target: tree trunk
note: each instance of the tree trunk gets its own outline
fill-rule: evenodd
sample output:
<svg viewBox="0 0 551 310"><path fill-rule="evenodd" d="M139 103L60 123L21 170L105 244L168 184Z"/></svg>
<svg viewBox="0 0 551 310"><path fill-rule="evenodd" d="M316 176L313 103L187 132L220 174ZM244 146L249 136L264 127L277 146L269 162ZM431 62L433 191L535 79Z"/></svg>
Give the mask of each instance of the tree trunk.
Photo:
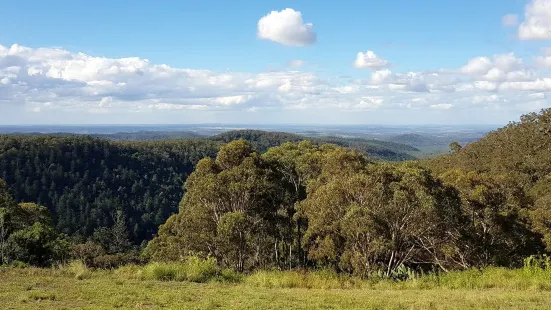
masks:
<svg viewBox="0 0 551 310"><path fill-rule="evenodd" d="M293 269L292 268L292 244L290 244L289 247L289 270Z"/></svg>

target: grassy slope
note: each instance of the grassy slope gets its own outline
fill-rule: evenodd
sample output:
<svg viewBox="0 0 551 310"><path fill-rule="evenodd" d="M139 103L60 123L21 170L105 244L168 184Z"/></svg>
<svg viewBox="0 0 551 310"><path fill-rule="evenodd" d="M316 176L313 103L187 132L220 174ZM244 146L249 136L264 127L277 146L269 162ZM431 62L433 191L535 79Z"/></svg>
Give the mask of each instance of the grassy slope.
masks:
<svg viewBox="0 0 551 310"><path fill-rule="evenodd" d="M551 302L551 292L546 289L532 287L516 288L459 289L433 288L423 289L391 285L361 289L334 289L270 288L258 287L248 284L199 283L147 281L120 277L111 272L95 272L90 279L78 280L73 276L56 270L32 269L23 270L11 269L0 270L0 303L2 309L130 309L321 309L545 309Z"/></svg>

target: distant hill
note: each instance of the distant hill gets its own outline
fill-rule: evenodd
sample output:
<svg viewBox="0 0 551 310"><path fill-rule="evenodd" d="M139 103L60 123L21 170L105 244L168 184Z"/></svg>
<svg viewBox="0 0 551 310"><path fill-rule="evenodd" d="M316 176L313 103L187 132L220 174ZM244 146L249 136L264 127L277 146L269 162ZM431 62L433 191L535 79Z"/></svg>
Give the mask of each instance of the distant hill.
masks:
<svg viewBox="0 0 551 310"><path fill-rule="evenodd" d="M449 144L453 142L458 142L463 146L476 141L483 136L480 134L463 134L459 133L438 135L428 135L413 133L408 133L404 134L401 134L385 138L386 141L402 144L414 147L420 150L420 154L415 154L420 158L429 157L450 152L449 151Z"/></svg>
<svg viewBox="0 0 551 310"><path fill-rule="evenodd" d="M291 133L256 130L233 130L212 136L204 136L192 131L145 131L125 132L98 134L56 133L49 133L47 134L35 132L29 133L18 133L18 135L25 136L89 136L95 138L117 141L152 141L167 140L190 139L206 139L210 141L222 143L227 143L237 139L243 139L251 142L254 146L257 152L265 152L268 148L280 145L286 142L296 142L307 140L317 144L330 143L356 150L365 154L375 160L390 161L395 161L412 160L417 159L417 155L421 153L421 150L413 146L402 143L372 139L356 138L347 138L331 136L315 137L310 137Z"/></svg>
<svg viewBox="0 0 551 310"><path fill-rule="evenodd" d="M162 140L173 139L196 138L204 137L203 136L191 131L139 131L135 132L122 132L110 134L95 134L89 135L98 138L122 141L141 141Z"/></svg>
<svg viewBox="0 0 551 310"><path fill-rule="evenodd" d="M203 136L191 131L136 131L134 132L101 133L88 134L80 133L58 132L49 133L37 132L17 132L9 133L10 135L31 136L45 136L43 135L52 136L89 136L95 138L112 140L117 141L144 141L163 140L172 139L195 138L199 138Z"/></svg>
<svg viewBox="0 0 551 310"><path fill-rule="evenodd" d="M402 134L394 136L389 138L389 141L416 147L424 147L441 145L442 141L436 138L413 133L408 133L406 134Z"/></svg>
<svg viewBox="0 0 551 310"><path fill-rule="evenodd" d="M417 159L412 153L420 152L420 149L403 144L385 141L356 138L324 137L308 137L289 133L279 132L269 132L257 130L237 130L230 131L210 137L209 139L225 143L238 139L243 139L252 142L258 152L265 152L268 148L279 145L286 142L295 142L308 140L318 144L329 143L353 149L363 153L376 160L399 161Z"/></svg>

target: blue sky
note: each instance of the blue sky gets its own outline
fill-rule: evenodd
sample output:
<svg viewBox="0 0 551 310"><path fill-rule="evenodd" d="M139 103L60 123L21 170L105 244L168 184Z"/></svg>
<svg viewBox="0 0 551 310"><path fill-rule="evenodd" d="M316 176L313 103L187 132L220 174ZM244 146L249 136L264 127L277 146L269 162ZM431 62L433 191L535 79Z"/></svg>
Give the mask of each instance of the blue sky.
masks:
<svg viewBox="0 0 551 310"><path fill-rule="evenodd" d="M334 123L501 123L518 118L522 114L549 106L551 55L544 48L551 45L551 0L419 1L154 1L3 1L0 11L3 26L0 37L0 81L0 123L199 123L203 122ZM369 51L385 65L354 65L358 53ZM493 64L470 72L466 65L475 58L473 66L479 65L477 57L487 57ZM274 11L274 15L266 21L268 32L264 38L259 32L259 22ZM285 43L286 37L297 37L293 31L304 31L304 42ZM148 61L147 65L120 63L127 56ZM513 55L504 66L493 55ZM171 68L170 79L159 68L159 64ZM181 69L190 69L209 74L173 72ZM67 57L83 63L76 70ZM125 72L124 66L139 67L138 72ZM376 72L385 73L384 81L375 79ZM506 14L513 14L508 23L503 21ZM303 65L289 67L291 61ZM115 65L119 69L105 73Z"/></svg>

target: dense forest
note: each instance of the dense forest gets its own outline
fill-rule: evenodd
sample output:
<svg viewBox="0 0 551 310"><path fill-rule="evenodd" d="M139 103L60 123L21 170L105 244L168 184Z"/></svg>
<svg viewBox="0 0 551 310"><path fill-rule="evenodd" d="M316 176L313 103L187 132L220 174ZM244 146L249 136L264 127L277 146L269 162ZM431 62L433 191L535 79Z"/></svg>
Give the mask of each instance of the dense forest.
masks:
<svg viewBox="0 0 551 310"><path fill-rule="evenodd" d="M158 135L152 132L128 134L102 135L105 139L81 135L56 134L42 135L0 135L0 178L6 181L16 202L33 202L48 209L52 217L52 224L57 231L70 237L73 243L84 243L90 240L100 244L109 252L113 229L118 226L130 244L139 246L150 240L167 218L178 211L178 204L183 194L183 184L201 158L215 156L222 144L240 138L250 141L259 152L265 152L269 147L279 145L287 141L301 141L302 137L290 134L255 131L237 131L199 139L171 139L162 134ZM408 156L390 149L371 147L369 140L364 143L335 139L335 143L345 144L350 143L367 154L373 154L386 160L399 160ZM399 151L400 145L389 144ZM133 138L140 141L125 141ZM167 139L158 140L159 136Z"/></svg>
<svg viewBox="0 0 551 310"><path fill-rule="evenodd" d="M219 145L213 141L185 140L146 142L113 142L81 136L5 136L0 136L0 177L9 184L16 202L33 202L47 207L52 213L58 230L69 235L91 236L97 229L113 226L116 212L123 212L131 240L138 244L152 237L158 226L164 222L168 216L175 212L177 203L182 197L182 185L188 174L192 172L196 163L202 158L215 155Z"/></svg>
<svg viewBox="0 0 551 310"><path fill-rule="evenodd" d="M120 142L77 136L0 136L0 176L6 183L0 183L0 246L3 263L18 261L41 265L73 256L98 267L108 267L126 261L118 254L133 252L132 260L175 261L191 256L212 257L222 266L240 271L270 268L303 268L326 267L364 277L376 274L397 278L405 270L454 270L488 266L518 266L527 256L545 254L551 249L551 109L523 116L520 121L490 133L479 141L463 146L457 143L450 144L451 153L429 159L400 162L379 161L387 151L393 153L412 151L399 144L381 143L378 150L370 140L310 139L288 134L253 131L232 132L205 139L168 140L144 142ZM410 157L397 158L392 155L386 159L414 159Z"/></svg>

